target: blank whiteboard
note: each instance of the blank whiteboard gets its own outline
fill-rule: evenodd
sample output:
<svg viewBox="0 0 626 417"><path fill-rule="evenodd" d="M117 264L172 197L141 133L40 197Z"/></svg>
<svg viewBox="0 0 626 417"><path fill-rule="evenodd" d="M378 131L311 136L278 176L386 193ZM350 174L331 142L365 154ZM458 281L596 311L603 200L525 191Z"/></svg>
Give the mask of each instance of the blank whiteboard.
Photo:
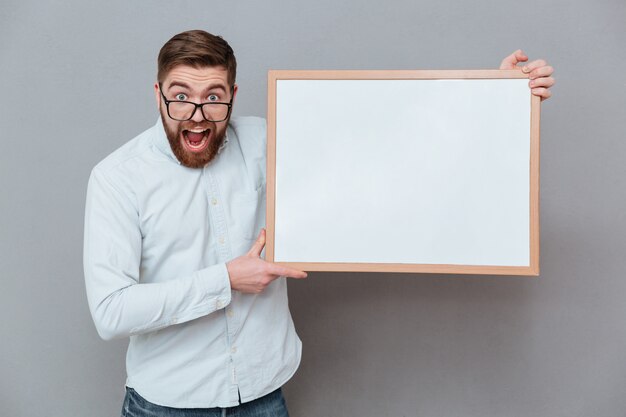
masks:
<svg viewBox="0 0 626 417"><path fill-rule="evenodd" d="M539 275L539 98L531 95L526 74L516 70L481 70L477 71L269 71L267 229L266 259L310 271L371 271Z"/></svg>

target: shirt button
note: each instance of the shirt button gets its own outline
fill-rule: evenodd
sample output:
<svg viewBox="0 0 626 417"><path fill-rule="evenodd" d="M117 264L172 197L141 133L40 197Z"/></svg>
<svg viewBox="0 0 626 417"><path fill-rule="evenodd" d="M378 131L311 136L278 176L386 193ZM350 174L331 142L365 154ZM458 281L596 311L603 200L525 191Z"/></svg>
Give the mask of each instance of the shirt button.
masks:
<svg viewBox="0 0 626 417"><path fill-rule="evenodd" d="M231 353L234 354L237 352L237 348L236 347L232 347L231 349Z"/></svg>
<svg viewBox="0 0 626 417"><path fill-rule="evenodd" d="M216 304L216 306L219 310L220 309L223 307L223 302L219 300L218 300Z"/></svg>
<svg viewBox="0 0 626 417"><path fill-rule="evenodd" d="M216 198L212 198L211 200L211 204L213 205L217 205L218 202Z"/></svg>
<svg viewBox="0 0 626 417"><path fill-rule="evenodd" d="M222 235L219 239L219 243L222 244L224 244L226 240L225 239Z"/></svg>
<svg viewBox="0 0 626 417"><path fill-rule="evenodd" d="M234 316L234 312L232 310L228 310L227 312L227 316L231 318Z"/></svg>

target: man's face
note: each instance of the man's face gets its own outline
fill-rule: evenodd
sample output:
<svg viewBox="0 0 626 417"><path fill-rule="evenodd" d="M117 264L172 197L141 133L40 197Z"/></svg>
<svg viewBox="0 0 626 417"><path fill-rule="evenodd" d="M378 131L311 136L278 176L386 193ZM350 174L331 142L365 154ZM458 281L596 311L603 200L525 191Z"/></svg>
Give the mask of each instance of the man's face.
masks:
<svg viewBox="0 0 626 417"><path fill-rule="evenodd" d="M172 150L179 162L186 167L197 168L203 167L215 157L219 148L224 140L228 120L214 122L205 120L200 108L196 109L191 119L186 121L177 121L169 117L165 103L161 95L162 92L168 100L187 101L196 103L219 102L229 103L235 95L237 90L236 84L232 89L228 83L228 73L223 67L205 67L199 68L183 65L178 65L171 70L161 84L161 91L157 82L155 86L156 98L166 134ZM170 103L170 112L174 117L173 108Z"/></svg>

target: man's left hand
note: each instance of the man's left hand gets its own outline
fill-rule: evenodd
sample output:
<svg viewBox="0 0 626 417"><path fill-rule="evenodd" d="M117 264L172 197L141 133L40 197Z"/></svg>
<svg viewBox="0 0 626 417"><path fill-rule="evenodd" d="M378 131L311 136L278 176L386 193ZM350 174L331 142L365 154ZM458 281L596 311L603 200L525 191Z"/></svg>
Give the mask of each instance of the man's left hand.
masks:
<svg viewBox="0 0 626 417"><path fill-rule="evenodd" d="M552 75L554 70L551 66L547 65L546 61L542 59L538 59L527 63L521 68L523 72L529 74L529 84L532 94L541 97L542 100L549 98L552 94L549 88L554 85L555 81ZM518 69L518 63L528 62L528 58L521 50L517 50L502 60L499 69Z"/></svg>

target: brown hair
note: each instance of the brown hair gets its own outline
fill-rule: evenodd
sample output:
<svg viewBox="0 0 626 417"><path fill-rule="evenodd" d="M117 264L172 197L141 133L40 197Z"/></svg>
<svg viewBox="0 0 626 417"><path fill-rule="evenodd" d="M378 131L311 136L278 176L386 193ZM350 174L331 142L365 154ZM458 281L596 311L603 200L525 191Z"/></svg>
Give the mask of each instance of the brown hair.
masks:
<svg viewBox="0 0 626 417"><path fill-rule="evenodd" d="M221 66L228 71L228 81L231 87L234 85L236 76L236 61L233 50L227 42L220 36L216 36L201 30L192 30L177 34L164 44L159 53L158 58L158 68L157 79L159 83L163 82L170 70L179 65L187 65L198 68L203 67Z"/></svg>

